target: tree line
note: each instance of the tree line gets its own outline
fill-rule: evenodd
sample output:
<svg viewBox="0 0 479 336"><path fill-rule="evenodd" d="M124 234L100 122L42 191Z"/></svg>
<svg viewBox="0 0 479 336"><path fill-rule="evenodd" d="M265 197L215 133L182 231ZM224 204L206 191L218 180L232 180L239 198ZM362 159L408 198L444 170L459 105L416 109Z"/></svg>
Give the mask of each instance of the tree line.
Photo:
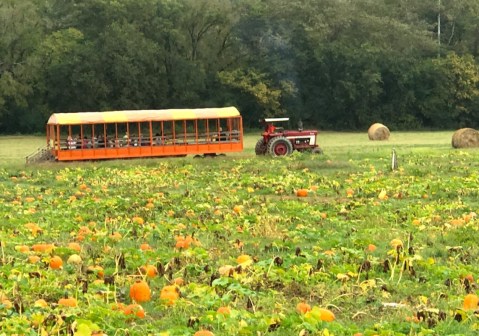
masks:
<svg viewBox="0 0 479 336"><path fill-rule="evenodd" d="M304 125L322 129L355 130L367 128L372 122L382 122L394 129L447 129L479 126L479 2L474 0L153 0L1 0L0 5L0 133L41 132L49 115L54 112L68 112L134 109L191 108L235 105L242 113L246 127L258 127L258 117L288 116L294 121L302 120Z"/></svg>

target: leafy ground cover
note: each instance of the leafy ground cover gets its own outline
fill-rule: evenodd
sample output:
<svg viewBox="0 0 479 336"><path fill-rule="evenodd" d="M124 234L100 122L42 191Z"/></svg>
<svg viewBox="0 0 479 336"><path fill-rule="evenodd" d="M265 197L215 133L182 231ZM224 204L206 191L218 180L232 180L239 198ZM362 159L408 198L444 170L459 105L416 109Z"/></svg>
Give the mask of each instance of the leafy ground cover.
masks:
<svg viewBox="0 0 479 336"><path fill-rule="evenodd" d="M0 171L0 216L2 221L0 267L0 329L2 334L43 335L61 334L92 335L476 335L479 328L477 313L478 227L478 159L476 150L453 150L441 145L403 145L398 151L400 160L399 169L393 172L389 169L390 144L372 145L346 149L339 144L324 155L296 154L287 158L258 158L248 154L212 159L174 159L47 165L23 167L5 165Z"/></svg>

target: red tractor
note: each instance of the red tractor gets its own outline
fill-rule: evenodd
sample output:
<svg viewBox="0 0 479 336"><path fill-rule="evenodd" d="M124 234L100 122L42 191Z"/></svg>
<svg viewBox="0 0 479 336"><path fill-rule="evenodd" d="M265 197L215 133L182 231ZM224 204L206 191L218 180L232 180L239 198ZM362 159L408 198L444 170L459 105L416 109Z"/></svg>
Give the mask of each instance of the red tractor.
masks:
<svg viewBox="0 0 479 336"><path fill-rule="evenodd" d="M310 151L314 153L322 153L322 151L316 142L318 131L316 130L303 130L301 124L297 130L285 130L281 127L274 126L274 122L280 122L289 121L289 118L266 118L261 120L260 120L264 125L264 131L262 134L262 138L256 143L255 150L256 155L264 155L268 153L273 156L279 156L290 155L295 150L302 152L305 151Z"/></svg>

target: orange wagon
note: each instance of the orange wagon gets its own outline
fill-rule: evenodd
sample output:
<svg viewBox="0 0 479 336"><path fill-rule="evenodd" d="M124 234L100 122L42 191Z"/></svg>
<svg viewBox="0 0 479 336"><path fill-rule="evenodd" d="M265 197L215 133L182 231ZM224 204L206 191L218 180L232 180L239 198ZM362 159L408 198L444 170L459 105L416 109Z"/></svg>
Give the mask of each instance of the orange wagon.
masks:
<svg viewBox="0 0 479 336"><path fill-rule="evenodd" d="M98 112L56 113L51 115L46 125L47 137L47 151L50 157L59 161L92 160L128 158L178 156L195 155L212 155L220 153L238 152L243 150L243 132L241 115L235 107L187 109L141 110Z"/></svg>

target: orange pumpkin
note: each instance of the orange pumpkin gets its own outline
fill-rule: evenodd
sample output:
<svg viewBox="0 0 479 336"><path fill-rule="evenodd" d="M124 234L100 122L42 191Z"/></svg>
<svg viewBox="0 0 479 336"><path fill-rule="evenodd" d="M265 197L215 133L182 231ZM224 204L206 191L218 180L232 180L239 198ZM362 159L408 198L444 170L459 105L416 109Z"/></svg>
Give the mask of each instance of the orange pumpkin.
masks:
<svg viewBox="0 0 479 336"><path fill-rule="evenodd" d="M134 315L138 317L139 318L144 318L145 316L145 312L142 306L138 304L131 304L129 305L122 308L122 309L125 315Z"/></svg>
<svg viewBox="0 0 479 336"><path fill-rule="evenodd" d="M149 278L154 277L158 275L158 271L156 267L153 265L144 265L146 266L142 266L141 269L140 268L142 274L146 274Z"/></svg>
<svg viewBox="0 0 479 336"><path fill-rule="evenodd" d="M302 302L301 302L297 304L296 309L300 314L304 314L310 311L311 311L311 306L309 304Z"/></svg>
<svg viewBox="0 0 479 336"><path fill-rule="evenodd" d="M81 245L76 242L71 242L68 244L68 248L75 251L80 252L81 250Z"/></svg>
<svg viewBox="0 0 479 336"><path fill-rule="evenodd" d="M319 308L319 312L321 313L320 318L322 321L331 322L335 320L335 316L334 313L327 309L323 308Z"/></svg>
<svg viewBox="0 0 479 336"><path fill-rule="evenodd" d="M32 246L32 250L36 252L46 253L50 253L54 249L54 245L52 244L35 244Z"/></svg>
<svg viewBox="0 0 479 336"><path fill-rule="evenodd" d="M96 274L96 275L98 279L102 279L104 276L104 270L102 266L98 265L89 265L87 269L87 273Z"/></svg>
<svg viewBox="0 0 479 336"><path fill-rule="evenodd" d="M33 255L31 256L29 256L28 259L29 263L34 264L40 261L41 258L39 256Z"/></svg>
<svg viewBox="0 0 479 336"><path fill-rule="evenodd" d="M15 250L22 253L27 253L31 250L30 249L28 246L24 245L17 245L16 247L15 245Z"/></svg>
<svg viewBox="0 0 479 336"><path fill-rule="evenodd" d="M58 256L54 256L50 259L49 264L50 268L54 269L58 269L62 268L63 264L62 258Z"/></svg>
<svg viewBox="0 0 479 336"><path fill-rule="evenodd" d="M200 330L196 332L195 332L194 336L214 336L214 335L211 331L205 330Z"/></svg>
<svg viewBox="0 0 479 336"><path fill-rule="evenodd" d="M173 305L175 302L179 297L179 291L177 287L173 285L171 285L163 287L160 293L160 299L164 301L166 305Z"/></svg>
<svg viewBox="0 0 479 336"><path fill-rule="evenodd" d="M474 310L478 308L479 302L479 298L477 295L473 294L468 294L464 299L463 305L463 309L466 310Z"/></svg>
<svg viewBox="0 0 479 336"><path fill-rule="evenodd" d="M296 196L299 197L307 197L308 195L308 190L306 189L298 189L296 192Z"/></svg>
<svg viewBox="0 0 479 336"><path fill-rule="evenodd" d="M58 304L59 306L70 307L76 307L78 304L77 300L74 298L61 298L60 300L59 298Z"/></svg>
<svg viewBox="0 0 479 336"><path fill-rule="evenodd" d="M223 315L230 315L231 311L229 307L225 306L223 306L218 308L217 313Z"/></svg>
<svg viewBox="0 0 479 336"><path fill-rule="evenodd" d="M141 280L137 280L130 288L130 298L138 303L150 301L151 299L151 291L149 286L146 282Z"/></svg>
<svg viewBox="0 0 479 336"><path fill-rule="evenodd" d="M182 277L178 277L174 279L173 278L173 283L178 286L180 286L184 285L185 282L183 278Z"/></svg>
<svg viewBox="0 0 479 336"><path fill-rule="evenodd" d="M134 216L132 219L132 222L139 225L143 225L144 223L144 219L142 217L138 216Z"/></svg>
<svg viewBox="0 0 479 336"><path fill-rule="evenodd" d="M145 251L149 251L153 250L151 246L147 243L144 243L140 245L140 250Z"/></svg>

